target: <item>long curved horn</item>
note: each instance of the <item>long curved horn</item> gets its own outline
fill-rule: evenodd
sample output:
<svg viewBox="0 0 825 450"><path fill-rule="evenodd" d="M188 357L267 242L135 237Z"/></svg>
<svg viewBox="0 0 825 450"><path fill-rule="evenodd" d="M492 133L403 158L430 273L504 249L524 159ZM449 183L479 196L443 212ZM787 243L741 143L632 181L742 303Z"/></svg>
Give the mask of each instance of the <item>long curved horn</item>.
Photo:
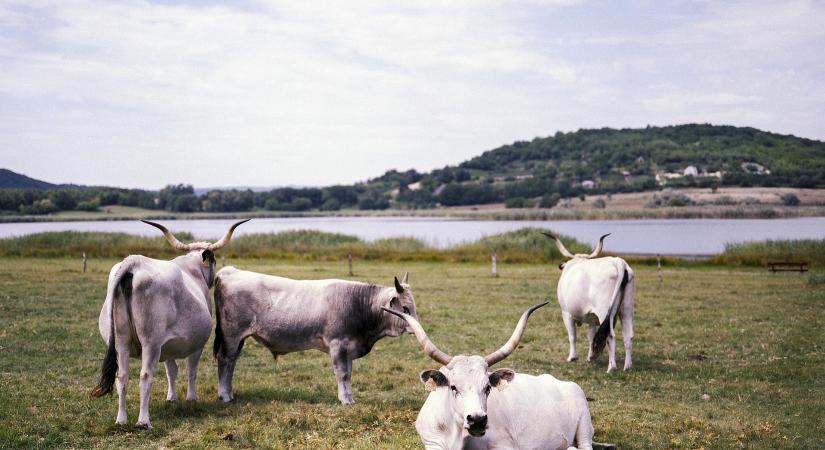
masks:
<svg viewBox="0 0 825 450"><path fill-rule="evenodd" d="M589 258L593 258L599 255L601 252L603 248L603 241L606 237L610 235L612 233L607 233L600 238L598 243L594 250L588 257Z"/></svg>
<svg viewBox="0 0 825 450"><path fill-rule="evenodd" d="M525 330L528 318L535 310L548 304L548 302L544 302L533 306L526 310L517 324L513 333L509 340L501 348L485 357L488 367L499 362L509 356L517 347Z"/></svg>
<svg viewBox="0 0 825 450"><path fill-rule="evenodd" d="M190 245L181 242L165 227L157 223L145 220L140 221L157 228L161 231L166 239L175 249L183 251L190 251Z"/></svg>
<svg viewBox="0 0 825 450"><path fill-rule="evenodd" d="M415 318L407 314L402 313L382 306L382 310L397 316L405 320L412 329L417 339L422 346L427 355L437 362L443 365L448 365L453 357L438 349L429 338L421 325Z"/></svg>
<svg viewBox="0 0 825 450"><path fill-rule="evenodd" d="M550 233L546 232L540 232L555 241L556 246L561 254L563 256L567 258L571 259L575 256L567 250L562 243L558 237Z"/></svg>
<svg viewBox="0 0 825 450"><path fill-rule="evenodd" d="M236 228L240 225L252 219L248 218L237 222L231 226L225 235L218 241L208 246L207 249L212 250L216 250L221 248L227 244L231 239L233 233Z"/></svg>

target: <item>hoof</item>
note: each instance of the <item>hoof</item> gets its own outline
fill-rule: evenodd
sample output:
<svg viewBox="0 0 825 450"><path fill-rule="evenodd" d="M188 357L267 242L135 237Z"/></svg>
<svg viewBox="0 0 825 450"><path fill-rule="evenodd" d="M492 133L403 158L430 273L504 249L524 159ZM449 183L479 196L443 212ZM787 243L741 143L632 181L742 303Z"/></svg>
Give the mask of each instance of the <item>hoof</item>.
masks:
<svg viewBox="0 0 825 450"><path fill-rule="evenodd" d="M177 398L172 398L174 399L166 399L166 403L175 403L177 402Z"/></svg>
<svg viewBox="0 0 825 450"><path fill-rule="evenodd" d="M578 357L574 357L570 358L567 358L566 362L570 363L578 361Z"/></svg>
<svg viewBox="0 0 825 450"><path fill-rule="evenodd" d="M127 420L119 420L115 422L116 426L126 426L127 424Z"/></svg>
<svg viewBox="0 0 825 450"><path fill-rule="evenodd" d="M136 430L137 429L142 430L149 430L152 428L150 423L140 423L140 422L135 425Z"/></svg>
<svg viewBox="0 0 825 450"><path fill-rule="evenodd" d="M346 400L341 400L341 403L344 405L349 405L357 403L352 399L344 399Z"/></svg>
<svg viewBox="0 0 825 450"><path fill-rule="evenodd" d="M218 398L221 402L226 403L230 403L234 401L234 397L233 397L226 399L222 397L219 396Z"/></svg>

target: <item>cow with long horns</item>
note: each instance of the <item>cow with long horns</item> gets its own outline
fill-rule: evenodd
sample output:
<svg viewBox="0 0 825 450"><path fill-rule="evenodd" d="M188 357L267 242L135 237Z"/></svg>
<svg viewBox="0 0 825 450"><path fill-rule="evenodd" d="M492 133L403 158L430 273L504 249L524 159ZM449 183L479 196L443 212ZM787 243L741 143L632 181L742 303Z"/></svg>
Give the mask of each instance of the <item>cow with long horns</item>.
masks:
<svg viewBox="0 0 825 450"><path fill-rule="evenodd" d="M217 327L213 351L218 363L218 395L225 403L234 399L232 383L235 365L246 339L251 337L269 349L274 358L292 352L314 349L327 353L330 357L338 386L338 399L344 404L354 403L352 388L352 361L368 354L378 340L387 336L393 337L409 331L404 320L382 314L381 307L389 307L415 316L416 312L414 297L406 273L401 281L394 279L394 286L388 287L344 280L296 280L225 267L216 276L215 298Z"/></svg>
<svg viewBox="0 0 825 450"><path fill-rule="evenodd" d="M459 355L450 356L436 347L415 317L387 308L383 310L406 320L427 355L444 366L436 369L422 371L419 378L430 392L418 415L415 427L426 449L592 449L594 445L609 449L613 446L592 443L593 427L585 394L576 383L561 381L548 374L535 376L519 373L503 368L490 372L489 367L508 357L518 347L530 314L548 303L536 304L524 312L509 340L498 350L484 357Z"/></svg>
<svg viewBox="0 0 825 450"><path fill-rule="evenodd" d="M122 425L127 422L126 397L129 374L129 357L141 358L140 382L140 406L137 427L147 429L151 427L148 409L153 378L159 362L165 362L168 384L167 402L177 400L175 384L178 370L175 360L186 358L188 373L187 400L196 400L195 383L198 363L204 346L212 331L210 290L216 273L214 252L229 243L235 229L248 219L234 223L219 241L212 243L206 242L182 243L164 226L148 221L142 221L159 229L174 248L186 253L169 261L153 259L138 255L130 255L112 268L109 275L107 295L99 316L99 331L108 347L102 366L100 381L91 394L97 398L111 393L115 384L119 400L116 423Z"/></svg>
<svg viewBox="0 0 825 450"><path fill-rule="evenodd" d="M573 254L567 250L558 237L550 233L543 234L553 239L560 253L569 260L559 265L562 272L557 288L557 297L561 308L563 321L568 333L570 349L567 362L577 361L576 344L576 327L584 323L588 324L588 340L589 344L588 361L594 361L603 350L606 342L608 349L608 373L616 369L615 350L615 326L617 318L622 323L622 338L625 350L624 371L632 367L633 314L634 310L635 273L624 259L616 257L608 257L596 258L603 250L603 241L609 234L602 235L595 249L589 254Z"/></svg>

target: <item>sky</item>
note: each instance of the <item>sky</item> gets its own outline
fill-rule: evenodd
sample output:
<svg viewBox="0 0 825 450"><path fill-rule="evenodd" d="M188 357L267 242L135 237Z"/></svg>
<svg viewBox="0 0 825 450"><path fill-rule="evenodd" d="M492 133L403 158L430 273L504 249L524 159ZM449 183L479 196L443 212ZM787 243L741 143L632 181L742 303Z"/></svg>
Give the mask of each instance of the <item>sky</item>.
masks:
<svg viewBox="0 0 825 450"><path fill-rule="evenodd" d="M0 0L0 166L49 182L159 189L167 184L188 183L198 188L221 186L321 186L362 181L391 169L427 171L460 162L501 145L586 128L708 123L751 127L825 141L825 1L582 0L328 1L103 1L63 0L55 2Z"/></svg>

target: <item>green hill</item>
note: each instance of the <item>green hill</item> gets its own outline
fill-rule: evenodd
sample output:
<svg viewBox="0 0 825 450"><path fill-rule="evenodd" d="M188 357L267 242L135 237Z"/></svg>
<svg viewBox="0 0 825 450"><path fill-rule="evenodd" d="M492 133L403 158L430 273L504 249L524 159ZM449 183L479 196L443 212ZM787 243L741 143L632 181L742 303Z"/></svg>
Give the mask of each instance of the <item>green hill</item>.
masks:
<svg viewBox="0 0 825 450"><path fill-rule="evenodd" d="M609 193L651 190L663 185L679 187L724 185L741 186L825 187L825 142L766 132L752 128L691 124L685 125L636 129L604 129L583 130L504 145L455 166L450 166L416 177L421 186L413 193L405 193L405 187L400 188L399 201L416 203L428 200L448 205L486 203L524 197L531 198L555 194L559 197L575 196L581 193ZM391 171L381 177L371 180L369 184L385 186L409 181L414 174Z"/></svg>
<svg viewBox="0 0 825 450"><path fill-rule="evenodd" d="M189 185L169 185L159 191L55 185L36 180L4 169L0 170L0 215L43 214L74 209L92 212L102 206L119 205L178 212L307 211L311 210L332 211L343 209L431 208L437 206L469 205L505 202L508 207L553 206L561 199L583 195L657 190L664 187L763 186L811 188L825 188L825 142L766 132L752 128L701 124L635 129L601 129L583 130L504 145L463 162L426 173L390 170L378 177L360 183L319 188L277 188L263 192L250 189L215 189L201 194Z"/></svg>

